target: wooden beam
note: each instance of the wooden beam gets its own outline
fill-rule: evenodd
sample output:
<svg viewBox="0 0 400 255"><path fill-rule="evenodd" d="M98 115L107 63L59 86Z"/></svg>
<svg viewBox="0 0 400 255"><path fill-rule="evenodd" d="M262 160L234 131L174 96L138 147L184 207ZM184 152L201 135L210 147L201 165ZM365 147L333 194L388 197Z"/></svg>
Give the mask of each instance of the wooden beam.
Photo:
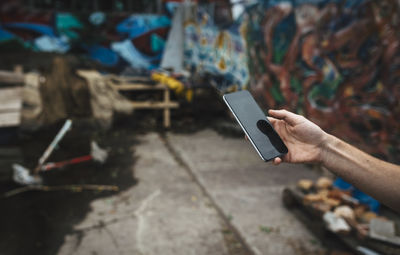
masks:
<svg viewBox="0 0 400 255"><path fill-rule="evenodd" d="M109 79L124 80L140 80L145 81L143 80L150 81L151 81L150 77L146 76L121 76L113 74L108 74L104 75L104 77Z"/></svg>
<svg viewBox="0 0 400 255"><path fill-rule="evenodd" d="M164 126L165 128L169 128L171 126L170 115L170 108L164 108ZM165 104L169 104L170 102L170 93L169 89L165 89L164 92L164 102Z"/></svg>
<svg viewBox="0 0 400 255"><path fill-rule="evenodd" d="M165 90L166 88L166 86L161 84L153 85L144 84L136 83L123 83L119 84L112 84L112 87L118 90L122 91L126 91L133 90L131 91L138 90Z"/></svg>
<svg viewBox="0 0 400 255"><path fill-rule="evenodd" d="M14 88L10 88L0 89L0 112L5 111L9 112L11 110L19 111L22 107L22 88L20 87L16 87Z"/></svg>
<svg viewBox="0 0 400 255"><path fill-rule="evenodd" d="M152 102L148 101L142 102L134 101L136 102L131 102L132 106L137 109L154 109L173 108L178 108L179 106L180 105L176 102L171 102L167 103L161 102Z"/></svg>
<svg viewBox="0 0 400 255"><path fill-rule="evenodd" d="M5 113L19 112L21 109L22 108L3 108L1 109L0 110L0 114Z"/></svg>
<svg viewBox="0 0 400 255"><path fill-rule="evenodd" d="M24 83L24 76L23 74L7 71L0 71L0 82L9 83Z"/></svg>
<svg viewBox="0 0 400 255"><path fill-rule="evenodd" d="M152 80L151 79L147 77L133 76L122 76L110 75L106 75L104 77L112 81L123 82L139 82L137 81L146 82L152 82Z"/></svg>
<svg viewBox="0 0 400 255"><path fill-rule="evenodd" d="M1 113L0 116L0 127L8 127L19 126L20 122L20 112L12 112L8 113Z"/></svg>

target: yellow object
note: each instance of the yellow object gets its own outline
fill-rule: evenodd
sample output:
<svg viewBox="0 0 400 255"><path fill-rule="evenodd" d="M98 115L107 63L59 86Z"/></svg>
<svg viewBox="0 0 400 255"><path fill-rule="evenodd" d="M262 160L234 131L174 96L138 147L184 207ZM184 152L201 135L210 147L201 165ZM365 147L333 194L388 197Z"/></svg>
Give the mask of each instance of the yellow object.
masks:
<svg viewBox="0 0 400 255"><path fill-rule="evenodd" d="M193 90L192 89L188 89L186 92L186 100L189 102L191 102L193 98Z"/></svg>
<svg viewBox="0 0 400 255"><path fill-rule="evenodd" d="M178 95L183 93L184 91L185 93L185 87L183 83L176 79L168 76L168 75L160 73L153 73L151 77L152 79L153 80L161 83L166 85ZM193 92L191 89L187 89L185 94L186 100L190 102L192 100L193 96Z"/></svg>

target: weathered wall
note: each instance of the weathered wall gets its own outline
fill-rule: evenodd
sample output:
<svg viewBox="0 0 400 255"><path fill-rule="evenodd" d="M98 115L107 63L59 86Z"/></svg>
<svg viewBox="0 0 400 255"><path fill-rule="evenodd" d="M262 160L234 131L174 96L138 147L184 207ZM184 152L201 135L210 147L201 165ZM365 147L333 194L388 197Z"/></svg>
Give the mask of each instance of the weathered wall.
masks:
<svg viewBox="0 0 400 255"><path fill-rule="evenodd" d="M292 3L280 1L270 4L260 4L248 9L243 21L247 23L246 41L249 58L250 81L249 88L258 101L268 108L286 108L305 115L329 131L375 154L400 163L400 127L399 123L400 109L400 53L399 49L400 15L400 6L398 2L390 0L374 1L311 1L303 0Z"/></svg>

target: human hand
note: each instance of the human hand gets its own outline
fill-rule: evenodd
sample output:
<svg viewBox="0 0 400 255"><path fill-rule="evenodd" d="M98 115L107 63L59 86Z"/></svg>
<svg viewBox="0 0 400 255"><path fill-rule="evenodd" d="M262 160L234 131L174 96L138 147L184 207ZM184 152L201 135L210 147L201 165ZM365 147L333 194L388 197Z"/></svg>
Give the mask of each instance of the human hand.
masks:
<svg viewBox="0 0 400 255"><path fill-rule="evenodd" d="M282 139L288 149L288 153L282 158L275 158L273 161L274 164L279 164L283 161L291 163L302 163L321 162L321 156L324 144L328 138L328 134L326 133L318 126L304 117L285 110L269 110L268 112L270 116L268 118L276 131Z"/></svg>

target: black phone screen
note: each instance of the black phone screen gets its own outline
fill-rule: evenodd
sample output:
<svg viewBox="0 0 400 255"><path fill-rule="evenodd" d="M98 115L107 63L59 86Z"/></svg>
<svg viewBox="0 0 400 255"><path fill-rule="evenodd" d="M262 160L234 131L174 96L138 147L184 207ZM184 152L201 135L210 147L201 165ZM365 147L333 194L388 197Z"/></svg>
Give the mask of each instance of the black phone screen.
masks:
<svg viewBox="0 0 400 255"><path fill-rule="evenodd" d="M248 91L241 91L224 95L224 100L230 109L255 148L264 161L268 161L276 157L282 156L288 152L287 148L268 120L263 112L254 99Z"/></svg>

